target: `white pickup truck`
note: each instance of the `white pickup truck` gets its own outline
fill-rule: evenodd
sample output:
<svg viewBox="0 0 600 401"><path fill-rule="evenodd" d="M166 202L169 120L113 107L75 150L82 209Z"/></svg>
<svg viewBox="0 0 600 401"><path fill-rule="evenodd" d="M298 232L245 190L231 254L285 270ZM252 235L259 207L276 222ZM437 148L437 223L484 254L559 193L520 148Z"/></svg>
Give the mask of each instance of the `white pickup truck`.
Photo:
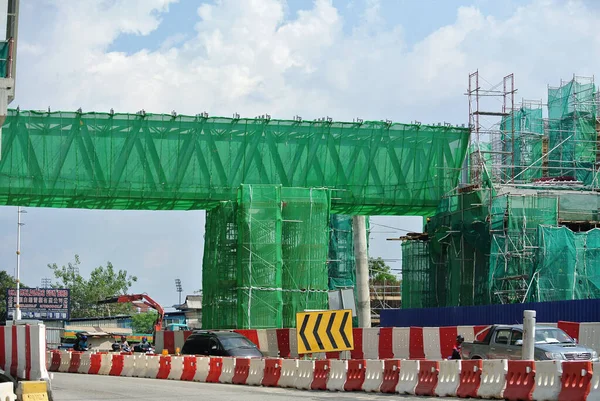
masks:
<svg viewBox="0 0 600 401"><path fill-rule="evenodd" d="M523 325L495 325L490 328L483 341L463 342L461 354L463 359L503 359L518 360L522 359ZM547 326L535 326L535 337L534 360L583 360L598 361L598 353L593 349L580 345L560 328Z"/></svg>

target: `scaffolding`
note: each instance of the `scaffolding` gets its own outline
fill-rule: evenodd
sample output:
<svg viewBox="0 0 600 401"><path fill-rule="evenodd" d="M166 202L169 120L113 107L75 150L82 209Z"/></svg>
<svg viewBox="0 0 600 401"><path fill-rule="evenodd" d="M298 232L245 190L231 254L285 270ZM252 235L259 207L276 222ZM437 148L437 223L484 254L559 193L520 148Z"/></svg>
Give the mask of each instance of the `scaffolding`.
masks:
<svg viewBox="0 0 600 401"><path fill-rule="evenodd" d="M496 86L488 83L477 71L469 75L468 99L471 134L468 162L465 167L461 184L441 201L434 215L429 217L424 234L406 236L402 245L403 257L402 307L411 308L594 298L600 297L600 252L598 240L600 233L598 171L600 164L600 121L597 114L599 95L592 78L576 76L556 87L548 87L548 101L523 99L518 105L515 101L517 91L513 74L506 75Z"/></svg>

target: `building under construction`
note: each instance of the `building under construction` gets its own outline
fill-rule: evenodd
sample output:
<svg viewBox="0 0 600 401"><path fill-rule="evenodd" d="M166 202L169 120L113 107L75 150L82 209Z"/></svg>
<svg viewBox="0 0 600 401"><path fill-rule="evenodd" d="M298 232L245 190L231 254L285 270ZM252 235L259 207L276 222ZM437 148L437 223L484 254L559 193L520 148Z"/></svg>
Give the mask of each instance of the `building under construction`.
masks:
<svg viewBox="0 0 600 401"><path fill-rule="evenodd" d="M435 215L428 217L423 234L405 236L402 246L402 308L415 308L600 298L600 234L599 223L600 121L597 113L600 96L592 78L574 76L557 87L548 87L547 102L523 100L517 104L513 75L506 76L500 84L488 86L477 71L469 76L468 96L471 132L471 143L460 185L442 200Z"/></svg>

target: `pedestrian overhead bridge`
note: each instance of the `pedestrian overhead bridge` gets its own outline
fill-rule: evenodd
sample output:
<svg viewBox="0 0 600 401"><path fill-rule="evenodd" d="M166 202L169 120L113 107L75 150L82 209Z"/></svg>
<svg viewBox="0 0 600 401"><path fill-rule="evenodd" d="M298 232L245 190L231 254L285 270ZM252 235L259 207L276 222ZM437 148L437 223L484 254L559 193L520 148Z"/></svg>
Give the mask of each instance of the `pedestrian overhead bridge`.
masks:
<svg viewBox="0 0 600 401"><path fill-rule="evenodd" d="M3 126L0 166L0 205L98 209L186 210L214 208L221 201L234 200L240 184L280 185L284 187L327 188L331 190L331 210L336 213L369 214L422 215L432 213L443 195L455 187L468 144L469 132L467 128L376 122L353 123L347 122L274 120L265 118L249 119L172 115L19 111L10 110Z"/></svg>

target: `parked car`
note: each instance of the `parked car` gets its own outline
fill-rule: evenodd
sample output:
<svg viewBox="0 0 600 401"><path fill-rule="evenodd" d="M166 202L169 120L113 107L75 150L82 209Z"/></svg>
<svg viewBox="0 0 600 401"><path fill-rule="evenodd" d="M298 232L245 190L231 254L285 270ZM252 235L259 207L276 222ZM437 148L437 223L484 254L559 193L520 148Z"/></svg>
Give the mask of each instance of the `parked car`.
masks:
<svg viewBox="0 0 600 401"><path fill-rule="evenodd" d="M503 359L518 360L522 359L523 325L493 325L489 330L483 341L476 341L472 343L466 342L462 343L462 359ZM561 329L548 326L536 326L535 331L534 360L585 360L598 361L598 354L595 350L579 344Z"/></svg>
<svg viewBox="0 0 600 401"><path fill-rule="evenodd" d="M186 340L182 348L181 353L185 355L222 356L260 358L264 356L257 346L241 334L228 331L195 331Z"/></svg>

